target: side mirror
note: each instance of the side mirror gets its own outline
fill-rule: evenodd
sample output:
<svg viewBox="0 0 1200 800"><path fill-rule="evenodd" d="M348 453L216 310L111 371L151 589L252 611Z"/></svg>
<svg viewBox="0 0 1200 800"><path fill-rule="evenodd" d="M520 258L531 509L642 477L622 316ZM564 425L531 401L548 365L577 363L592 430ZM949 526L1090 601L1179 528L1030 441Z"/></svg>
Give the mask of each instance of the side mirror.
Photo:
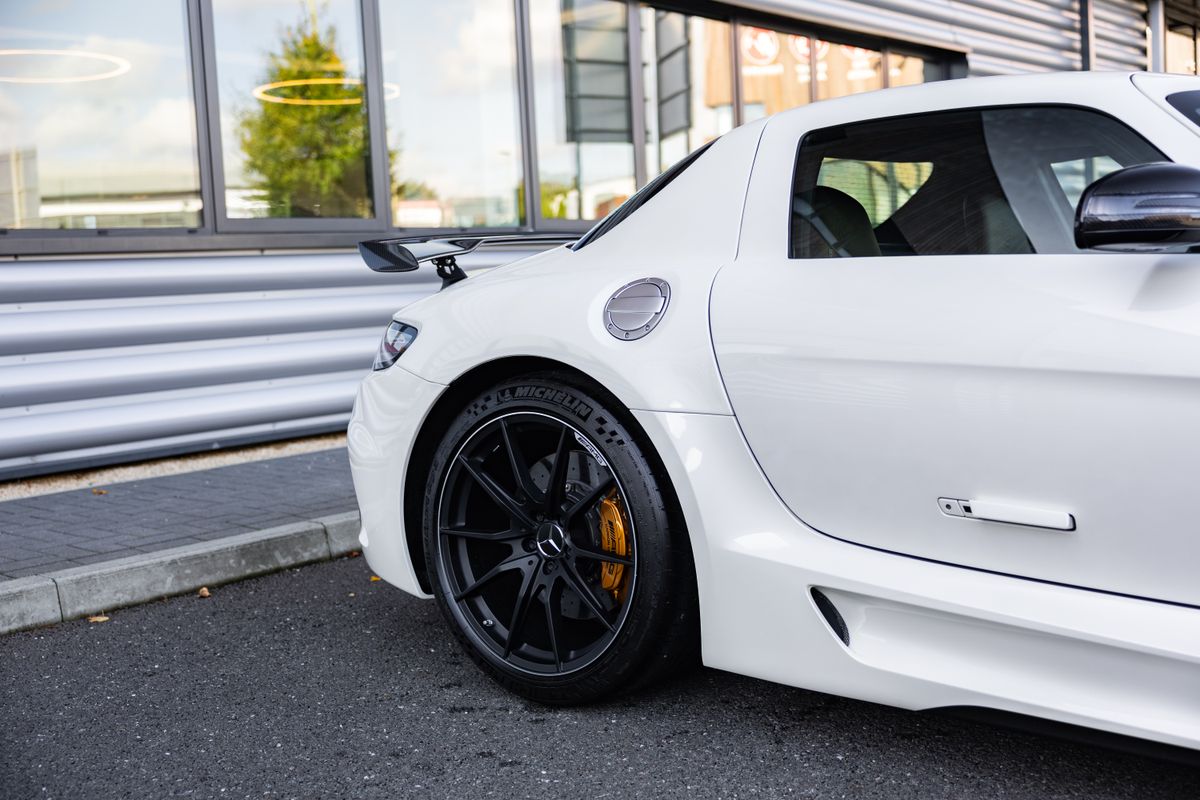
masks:
<svg viewBox="0 0 1200 800"><path fill-rule="evenodd" d="M1148 248L1200 243L1200 170L1176 163L1160 162L1132 166L1111 173L1090 184L1082 194L1076 212L1074 230L1076 246L1082 249L1119 245Z"/></svg>

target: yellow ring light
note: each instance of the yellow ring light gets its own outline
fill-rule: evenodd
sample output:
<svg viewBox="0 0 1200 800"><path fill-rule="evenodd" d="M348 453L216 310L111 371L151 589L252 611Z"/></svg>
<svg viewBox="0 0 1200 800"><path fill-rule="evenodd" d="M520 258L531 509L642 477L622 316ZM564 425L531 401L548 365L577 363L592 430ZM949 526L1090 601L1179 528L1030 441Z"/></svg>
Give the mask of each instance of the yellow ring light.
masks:
<svg viewBox="0 0 1200 800"><path fill-rule="evenodd" d="M286 105L309 106L340 106L361 104L363 100L362 96L339 98L325 98L321 99L285 97L271 93L280 89L303 86L341 85L362 86L363 80L355 78L302 78L266 83L252 89L252 95L260 101ZM399 86L393 83L384 83L384 99L392 99L400 95Z"/></svg>
<svg viewBox="0 0 1200 800"><path fill-rule="evenodd" d="M129 72L133 66L128 60L118 56L107 54L73 50L23 49L1 49L0 56L47 56L80 58L103 62L112 66L106 71L90 75L59 77L29 77L0 75L0 82L24 84L59 84L103 80L113 78Z"/></svg>

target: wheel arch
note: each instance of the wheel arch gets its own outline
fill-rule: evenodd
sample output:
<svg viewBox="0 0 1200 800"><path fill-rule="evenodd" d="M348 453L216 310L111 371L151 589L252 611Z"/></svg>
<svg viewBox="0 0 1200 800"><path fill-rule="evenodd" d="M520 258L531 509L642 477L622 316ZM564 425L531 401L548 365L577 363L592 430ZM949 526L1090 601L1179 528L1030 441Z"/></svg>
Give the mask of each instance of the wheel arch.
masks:
<svg viewBox="0 0 1200 800"><path fill-rule="evenodd" d="M432 588L423 568L425 557L421 518L424 489L430 465L447 423L481 393L498 382L533 373L553 374L572 381L624 413L621 422L630 432L651 465L656 479L668 504L668 514L672 528L682 530L687 537L694 580L695 542L690 534L678 495L661 456L647 433L625 404L591 376L577 368L553 359L530 356L512 356L481 363L455 378L430 409L416 436L405 473L402 510L407 548L421 589L430 595Z"/></svg>

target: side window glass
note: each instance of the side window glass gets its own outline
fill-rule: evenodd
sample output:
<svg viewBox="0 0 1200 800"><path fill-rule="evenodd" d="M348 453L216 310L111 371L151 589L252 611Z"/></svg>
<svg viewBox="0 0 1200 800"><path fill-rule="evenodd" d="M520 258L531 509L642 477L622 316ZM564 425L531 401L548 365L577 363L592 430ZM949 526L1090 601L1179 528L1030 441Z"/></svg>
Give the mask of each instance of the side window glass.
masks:
<svg viewBox="0 0 1200 800"><path fill-rule="evenodd" d="M827 159L822 162L817 178L817 185L838 189L850 195L862 205L874 227L890 218L931 176L932 162L912 162L872 161L849 159Z"/></svg>
<svg viewBox="0 0 1200 800"><path fill-rule="evenodd" d="M1134 131L1112 117L1082 108L1046 106L988 109L981 114L990 157L1007 197L1036 251L1040 253L1080 253L1074 244L1073 225L1076 206L1083 190L1095 180L1118 169L1136 164L1167 160L1165 156Z"/></svg>
<svg viewBox="0 0 1200 800"><path fill-rule="evenodd" d="M1105 115L1084 109L1047 106L955 111L871 121L816 131L803 138L796 163L791 214L790 258L1075 252L1072 229L1074 208L1085 186L1117 168L1165 158L1135 132Z"/></svg>
<svg viewBox="0 0 1200 800"><path fill-rule="evenodd" d="M865 122L814 132L802 141L796 169L792 214L792 258L956 254L1033 251L1009 205L988 155L980 111L949 112Z"/></svg>
<svg viewBox="0 0 1200 800"><path fill-rule="evenodd" d="M1121 164L1109 156L1100 156L1053 162L1050 167L1072 210L1077 206L1084 189L1094 181L1112 172L1122 168Z"/></svg>

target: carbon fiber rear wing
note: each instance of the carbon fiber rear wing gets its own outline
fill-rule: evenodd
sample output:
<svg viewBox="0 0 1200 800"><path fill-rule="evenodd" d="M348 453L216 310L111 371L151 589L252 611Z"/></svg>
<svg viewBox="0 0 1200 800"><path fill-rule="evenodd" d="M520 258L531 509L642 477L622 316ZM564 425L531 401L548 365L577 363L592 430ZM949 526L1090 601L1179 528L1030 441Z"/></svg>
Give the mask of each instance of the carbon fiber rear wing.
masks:
<svg viewBox="0 0 1200 800"><path fill-rule="evenodd" d="M456 263L457 256L472 252L481 246L509 244L564 244L577 240L579 235L533 233L506 235L482 235L411 237L363 241L358 244L360 255L371 270L378 272L406 272L418 269L421 263L432 262L443 282L442 288L466 278L466 274Z"/></svg>

